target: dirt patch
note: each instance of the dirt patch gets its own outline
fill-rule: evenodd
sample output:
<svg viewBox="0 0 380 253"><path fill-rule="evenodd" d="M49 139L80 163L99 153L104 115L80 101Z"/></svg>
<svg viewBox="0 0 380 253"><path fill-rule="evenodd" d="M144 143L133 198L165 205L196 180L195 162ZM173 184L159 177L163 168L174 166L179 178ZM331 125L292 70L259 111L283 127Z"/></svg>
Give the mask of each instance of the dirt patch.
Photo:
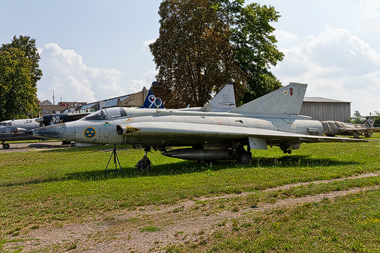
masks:
<svg viewBox="0 0 380 253"><path fill-rule="evenodd" d="M100 216L80 224L69 224L59 228L45 228L33 229L27 234L7 238L10 239L21 239L25 241L8 243L4 244L4 249L22 247L24 252L38 251L44 249L56 249L56 251L85 252L146 252L151 251L160 253L162 248L170 244L194 243L204 239L216 229L218 223L234 218L243 217L248 214L266 211L285 206L291 206L311 202L318 202L326 198L332 199L349 194L376 189L380 187L373 187L355 188L345 191L338 191L310 196L280 200L275 203L259 203L257 208L243 207L238 210L213 210L209 208L203 208L199 201L234 198L247 196L250 192L239 194L230 194L221 196L188 200L175 205L167 206L145 206L136 210L119 212L107 217ZM340 179L316 181L304 183L291 184L265 190L266 192L286 189L302 185L326 183L349 179L379 176L380 173L369 173Z"/></svg>

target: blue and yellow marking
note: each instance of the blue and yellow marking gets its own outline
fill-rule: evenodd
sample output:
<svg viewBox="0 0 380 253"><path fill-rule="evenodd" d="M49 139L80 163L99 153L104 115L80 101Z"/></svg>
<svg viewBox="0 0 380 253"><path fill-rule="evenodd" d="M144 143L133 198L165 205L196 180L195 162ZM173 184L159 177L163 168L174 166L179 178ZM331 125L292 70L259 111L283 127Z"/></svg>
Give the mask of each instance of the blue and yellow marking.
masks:
<svg viewBox="0 0 380 253"><path fill-rule="evenodd" d="M84 131L83 133L86 138L90 139L95 137L96 135L96 130L92 127L87 127Z"/></svg>

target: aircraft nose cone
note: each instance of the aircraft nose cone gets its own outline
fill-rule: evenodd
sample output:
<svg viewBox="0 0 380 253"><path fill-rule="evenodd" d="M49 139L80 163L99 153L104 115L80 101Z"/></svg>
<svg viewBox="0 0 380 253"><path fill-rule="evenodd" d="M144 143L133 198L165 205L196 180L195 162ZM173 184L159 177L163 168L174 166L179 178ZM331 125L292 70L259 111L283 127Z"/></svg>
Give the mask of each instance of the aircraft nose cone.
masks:
<svg viewBox="0 0 380 253"><path fill-rule="evenodd" d="M54 139L65 140L66 138L66 125L65 123L61 123L63 124L52 125L34 129L34 130L28 132L29 135L32 135L38 137L50 139Z"/></svg>

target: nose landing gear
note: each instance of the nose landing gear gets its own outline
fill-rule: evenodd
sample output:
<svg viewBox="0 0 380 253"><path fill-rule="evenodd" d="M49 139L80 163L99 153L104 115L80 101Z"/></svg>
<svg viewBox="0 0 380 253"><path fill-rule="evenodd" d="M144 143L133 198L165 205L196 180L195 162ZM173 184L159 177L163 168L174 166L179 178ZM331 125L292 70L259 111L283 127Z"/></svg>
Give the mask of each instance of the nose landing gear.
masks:
<svg viewBox="0 0 380 253"><path fill-rule="evenodd" d="M151 163L151 162L147 156L147 153L150 152L150 146L146 146L144 149L145 153L144 157L138 161L135 167L137 167L138 170L143 171L149 171Z"/></svg>

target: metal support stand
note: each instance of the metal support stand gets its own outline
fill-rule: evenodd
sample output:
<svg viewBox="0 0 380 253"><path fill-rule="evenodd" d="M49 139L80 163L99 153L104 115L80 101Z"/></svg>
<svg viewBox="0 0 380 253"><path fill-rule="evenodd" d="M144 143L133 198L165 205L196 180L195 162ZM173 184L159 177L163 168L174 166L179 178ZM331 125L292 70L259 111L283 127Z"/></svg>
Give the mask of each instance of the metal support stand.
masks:
<svg viewBox="0 0 380 253"><path fill-rule="evenodd" d="M116 150L116 145L114 145L113 151L111 155L109 160L105 169L105 171L110 172L108 171L112 171L121 172L122 171L120 163L118 157ZM114 159L115 169L108 169L109 164L113 155ZM119 169L118 167L119 165Z"/></svg>

